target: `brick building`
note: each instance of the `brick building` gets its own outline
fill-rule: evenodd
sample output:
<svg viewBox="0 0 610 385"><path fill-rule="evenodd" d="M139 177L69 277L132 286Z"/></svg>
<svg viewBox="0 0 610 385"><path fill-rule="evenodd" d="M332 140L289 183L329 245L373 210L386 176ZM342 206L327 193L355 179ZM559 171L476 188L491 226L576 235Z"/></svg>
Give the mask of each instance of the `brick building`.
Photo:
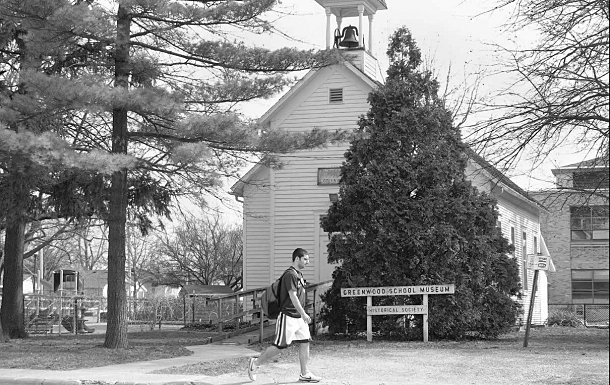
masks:
<svg viewBox="0 0 610 385"><path fill-rule="evenodd" d="M569 165L552 170L556 180L556 188L529 193L547 208L549 212L541 214L541 230L557 270L549 276L548 299L549 305L568 305L609 304L609 200L608 195L609 189L608 160L600 158Z"/></svg>

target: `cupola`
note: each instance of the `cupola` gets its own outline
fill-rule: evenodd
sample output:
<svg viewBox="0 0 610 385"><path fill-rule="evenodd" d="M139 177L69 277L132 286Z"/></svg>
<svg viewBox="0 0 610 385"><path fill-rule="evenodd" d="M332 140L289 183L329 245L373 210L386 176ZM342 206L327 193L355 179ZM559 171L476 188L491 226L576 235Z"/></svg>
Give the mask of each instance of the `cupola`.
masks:
<svg viewBox="0 0 610 385"><path fill-rule="evenodd" d="M380 68L373 51L374 21L374 16L378 10L387 10L386 0L315 0L325 9L326 17L326 48L345 50L349 51L348 57L353 65L369 76L379 81L383 81ZM331 15L335 16L336 26L332 26ZM365 16L368 20L368 28L365 32Z"/></svg>
<svg viewBox="0 0 610 385"><path fill-rule="evenodd" d="M384 0L316 0L316 2L325 8L327 18L326 29L326 48L351 49L367 50L369 54L373 55L373 30L374 16L378 10L386 10L387 6ZM336 24L335 28L331 28L331 15L335 16ZM368 30L365 35L364 29L365 17L368 17ZM342 28L343 22L351 22Z"/></svg>

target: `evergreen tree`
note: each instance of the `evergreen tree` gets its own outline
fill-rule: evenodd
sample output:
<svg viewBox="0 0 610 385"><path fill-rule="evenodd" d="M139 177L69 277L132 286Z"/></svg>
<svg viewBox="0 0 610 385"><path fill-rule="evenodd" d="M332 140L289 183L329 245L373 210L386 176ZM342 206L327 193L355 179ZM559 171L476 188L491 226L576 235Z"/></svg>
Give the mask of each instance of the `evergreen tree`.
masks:
<svg viewBox="0 0 610 385"><path fill-rule="evenodd" d="M50 132L47 145L59 137L67 146L35 146L20 152L22 161L18 165L14 149L1 149L11 163L2 164L0 182L2 189L9 189L0 211L7 209L5 253L7 276L18 277L23 251L23 232L32 213L32 203L38 197L49 198L47 191L32 176L33 165L38 176L58 175L67 170L88 170L93 176L85 187L74 184L79 178L61 178L47 185L65 187L50 202L74 208L74 201L61 198L93 193L85 201L97 204L90 215L100 215L109 225L108 278L108 326L104 346L111 348L127 348L125 273L125 227L127 219L138 222L144 230L151 225L151 215L166 215L172 198L189 194L198 195L218 189L222 177L236 175L249 154L264 155L320 146L332 136L320 130L293 136L271 130L261 130L234 111L236 103L272 96L291 82L284 74L327 64L335 60L330 52L301 51L287 48L274 51L227 40L237 32L261 34L273 30L263 16L277 4L276 0L216 1L139 0L97 1L93 0L0 0L1 93L0 116L0 135L17 137L20 144L32 135ZM5 305L19 300L20 292L3 296L3 319L12 319L19 307ZM57 168L45 168L47 159L52 159ZM10 335L21 336L21 332L10 331ZM10 205L21 198L19 206ZM18 321L8 326L13 330ZM10 281L11 288L19 283Z"/></svg>
<svg viewBox="0 0 610 385"><path fill-rule="evenodd" d="M407 29L402 27L391 38L387 53L390 60L386 84L369 94L370 111L359 122L357 136L346 153L342 173L339 200L332 205L322 224L324 230L332 234L329 245L329 262L342 263L333 272L334 284L324 297L323 321L335 332L366 330L366 315L364 298L340 298L340 287L368 287L455 284L455 294L429 296L430 335L439 338L460 338L470 331L485 336L497 336L515 323L520 308L512 297L519 294L519 278L516 262L505 255L511 250L496 225L498 217L495 200L487 194L477 191L465 177L468 150L462 142L459 130L452 125L451 116L437 95L439 85L430 72L420 70L421 54ZM374 327L384 335L421 338L421 317L415 319L411 328L399 326L396 316L373 317ZM422 304L419 296L375 297L376 305L405 304Z"/></svg>

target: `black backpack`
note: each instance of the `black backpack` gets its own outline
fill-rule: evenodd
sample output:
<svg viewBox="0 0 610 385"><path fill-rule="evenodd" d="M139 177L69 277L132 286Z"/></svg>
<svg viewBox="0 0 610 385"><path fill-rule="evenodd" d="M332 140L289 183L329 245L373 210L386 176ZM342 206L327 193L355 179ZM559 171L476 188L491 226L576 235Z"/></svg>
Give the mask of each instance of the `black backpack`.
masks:
<svg viewBox="0 0 610 385"><path fill-rule="evenodd" d="M269 286L265 290L262 294L260 298L260 305L264 315L270 319L277 319L280 311L280 305L279 300L281 281L284 276L288 271L287 269L282 275L282 276L275 281Z"/></svg>

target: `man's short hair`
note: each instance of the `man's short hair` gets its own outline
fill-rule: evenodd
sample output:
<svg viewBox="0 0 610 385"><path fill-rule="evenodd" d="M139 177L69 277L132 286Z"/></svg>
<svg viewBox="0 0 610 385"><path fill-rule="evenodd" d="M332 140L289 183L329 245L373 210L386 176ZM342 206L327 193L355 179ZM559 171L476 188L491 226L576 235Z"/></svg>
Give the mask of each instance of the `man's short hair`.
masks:
<svg viewBox="0 0 610 385"><path fill-rule="evenodd" d="M308 251L302 248L298 248L296 249L295 249L292 255L292 259L293 263L298 257L304 257L304 256L309 254Z"/></svg>

